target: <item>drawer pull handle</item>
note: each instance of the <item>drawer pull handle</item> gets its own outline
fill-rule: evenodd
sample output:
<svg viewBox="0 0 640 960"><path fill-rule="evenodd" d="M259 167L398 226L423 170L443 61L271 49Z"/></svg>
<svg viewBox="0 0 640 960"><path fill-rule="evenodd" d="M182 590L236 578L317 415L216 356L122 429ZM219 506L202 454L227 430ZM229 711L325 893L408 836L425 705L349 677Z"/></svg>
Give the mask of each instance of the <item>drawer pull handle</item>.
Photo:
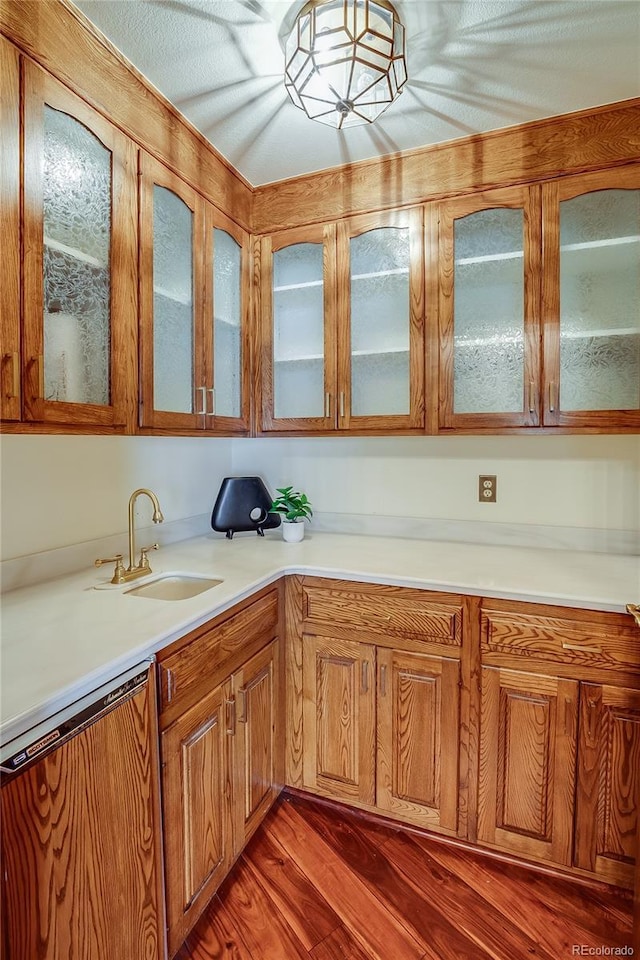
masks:
<svg viewBox="0 0 640 960"><path fill-rule="evenodd" d="M565 650L600 654L602 653L601 648L597 647L591 647L578 644L572 644L567 642L563 642L561 647Z"/></svg>
<svg viewBox="0 0 640 960"><path fill-rule="evenodd" d="M381 697L386 696L386 687L387 669L386 665L382 664L380 668L380 693Z"/></svg>
<svg viewBox="0 0 640 960"><path fill-rule="evenodd" d="M226 733L231 736L235 736L236 730L236 706L235 699L231 699L229 700L225 700L226 716Z"/></svg>
<svg viewBox="0 0 640 960"><path fill-rule="evenodd" d="M368 661L362 661L362 693L365 694L368 692L368 687L369 665Z"/></svg>
<svg viewBox="0 0 640 960"><path fill-rule="evenodd" d="M245 688L238 689L238 697L240 704L238 715L237 719L239 723L247 723L247 697Z"/></svg>

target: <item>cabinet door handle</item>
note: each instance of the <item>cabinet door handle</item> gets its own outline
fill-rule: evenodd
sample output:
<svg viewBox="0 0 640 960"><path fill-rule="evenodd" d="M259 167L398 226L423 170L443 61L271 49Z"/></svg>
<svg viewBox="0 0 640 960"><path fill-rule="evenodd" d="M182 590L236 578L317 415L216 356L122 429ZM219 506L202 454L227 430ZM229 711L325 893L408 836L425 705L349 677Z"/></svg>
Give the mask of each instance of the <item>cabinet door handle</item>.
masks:
<svg viewBox="0 0 640 960"><path fill-rule="evenodd" d="M597 702L592 698L588 698L587 703L588 707L587 712L587 736L590 742L594 744L595 738L594 733Z"/></svg>
<svg viewBox="0 0 640 960"><path fill-rule="evenodd" d="M11 392L7 394L7 399L19 398L20 383L20 379L19 356L18 352L6 353L3 359L10 360L12 365L12 387Z"/></svg>
<svg viewBox="0 0 640 960"><path fill-rule="evenodd" d="M209 416L213 416L215 413L215 389L210 388L206 391L210 396L211 400L210 405L210 410L206 411Z"/></svg>
<svg viewBox="0 0 640 960"><path fill-rule="evenodd" d="M245 688L239 689L237 694L240 704L237 719L239 723L247 723L247 697Z"/></svg>
<svg viewBox="0 0 640 960"><path fill-rule="evenodd" d="M196 415L206 415L206 388L203 386L199 386L201 387L196 388L196 392L201 394L201 405L200 409L196 411Z"/></svg>
<svg viewBox="0 0 640 960"><path fill-rule="evenodd" d="M166 676L166 702L170 703L172 702L175 690L175 684L173 671L169 667L162 666L162 668L165 672Z"/></svg>
<svg viewBox="0 0 640 960"><path fill-rule="evenodd" d="M555 382L552 380L549 384L549 409L551 413L555 413Z"/></svg>
<svg viewBox="0 0 640 960"><path fill-rule="evenodd" d="M528 400L529 413L535 413L535 386L534 381L529 381Z"/></svg>
<svg viewBox="0 0 640 960"><path fill-rule="evenodd" d="M38 365L38 399L44 400L45 389L44 366L44 357L42 353L36 357L32 357L32 362Z"/></svg>
<svg viewBox="0 0 640 960"><path fill-rule="evenodd" d="M236 706L235 699L231 699L225 700L226 720L226 733L231 736L235 736L236 730Z"/></svg>
<svg viewBox="0 0 640 960"><path fill-rule="evenodd" d="M329 392L325 392L325 418L329 418L331 414L330 412L331 408L331 396Z"/></svg>
<svg viewBox="0 0 640 960"><path fill-rule="evenodd" d="M382 664L380 668L380 693L381 697L386 696L386 689L387 669L386 665Z"/></svg>
<svg viewBox="0 0 640 960"><path fill-rule="evenodd" d="M368 692L369 680L369 665L368 661L362 661L362 674L361 679L362 689L362 693L366 694Z"/></svg>
<svg viewBox="0 0 640 960"><path fill-rule="evenodd" d="M562 642L562 649L572 651L576 651L589 653L602 654L601 648L597 647L584 646L584 645L568 643L569 642Z"/></svg>
<svg viewBox="0 0 640 960"><path fill-rule="evenodd" d="M345 394L342 390L339 395L339 416L344 419L345 413Z"/></svg>

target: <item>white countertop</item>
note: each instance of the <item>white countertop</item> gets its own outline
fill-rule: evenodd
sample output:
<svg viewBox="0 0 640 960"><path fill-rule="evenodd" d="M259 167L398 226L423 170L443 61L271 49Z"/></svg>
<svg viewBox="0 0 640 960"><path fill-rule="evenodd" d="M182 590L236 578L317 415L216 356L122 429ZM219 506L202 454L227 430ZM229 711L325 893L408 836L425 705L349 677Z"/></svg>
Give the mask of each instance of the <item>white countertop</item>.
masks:
<svg viewBox="0 0 640 960"><path fill-rule="evenodd" d="M302 544L283 544L278 531L264 536L238 535L230 542L217 533L169 545L150 557L154 573L180 571L222 577L223 583L191 599L166 601L123 595L132 585L94 589L107 583L111 573L94 569L3 594L2 605L0 739L5 743L153 653L286 573L307 574L600 610L624 613L626 602L640 602L640 557L394 538L318 533L308 532Z"/></svg>

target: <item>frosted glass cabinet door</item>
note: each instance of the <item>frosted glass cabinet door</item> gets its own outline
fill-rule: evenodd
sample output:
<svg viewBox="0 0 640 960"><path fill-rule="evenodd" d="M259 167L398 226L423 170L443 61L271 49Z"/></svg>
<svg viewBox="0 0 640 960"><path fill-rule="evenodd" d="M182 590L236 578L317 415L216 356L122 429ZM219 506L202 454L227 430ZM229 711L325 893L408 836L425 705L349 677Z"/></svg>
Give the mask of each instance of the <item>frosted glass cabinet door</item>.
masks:
<svg viewBox="0 0 640 960"><path fill-rule="evenodd" d="M141 332L140 339L141 371L141 426L174 429L203 429L205 425L207 386L203 348L204 284L204 201L187 185L150 156L141 153L141 192L140 295Z"/></svg>
<svg viewBox="0 0 640 960"><path fill-rule="evenodd" d="M0 314L2 321L0 328L0 416L2 420L20 421L21 415L20 326L20 86L20 59L18 49L0 36L0 101L2 105L2 147L0 151L0 233L2 245L2 256L0 260Z"/></svg>
<svg viewBox="0 0 640 960"><path fill-rule="evenodd" d="M331 334L331 304L334 293L330 263L333 259L335 233L331 227L313 227L262 240L262 270L264 325L263 384L263 428L270 429L320 430L335 425L335 400L333 386L335 375L335 354L325 349Z"/></svg>
<svg viewBox="0 0 640 960"><path fill-rule="evenodd" d="M165 187L153 185L153 288L154 308L153 341L154 361L154 406L156 410L190 414L194 412L194 341L193 212L181 198Z"/></svg>
<svg viewBox="0 0 640 960"><path fill-rule="evenodd" d="M401 428L422 427L424 420L423 380L424 358L423 352L421 210L405 213L381 214L359 218L339 226L338 264L348 268L348 275L339 274L338 283L339 402L338 427ZM340 295L347 290L348 302Z"/></svg>
<svg viewBox="0 0 640 960"><path fill-rule="evenodd" d="M539 211L534 210L529 191L518 189L514 191L499 191L441 206L440 225L441 421L441 426L524 425L537 423L539 352L537 344L537 299L533 294L535 287L535 259L539 257L539 244L534 242L534 231L539 237Z"/></svg>
<svg viewBox="0 0 640 960"><path fill-rule="evenodd" d="M549 288L545 313L550 326L545 341L545 367L550 372L546 392L546 423L640 425L640 167L601 174L570 178L567 183L547 184L545 199L551 238L546 260L548 274L557 279L557 286Z"/></svg>
<svg viewBox="0 0 640 960"><path fill-rule="evenodd" d="M208 278L211 283L211 297L207 300L208 332L205 349L212 338L213 352L211 366L207 359L207 429L243 432L248 431L249 385L245 366L249 348L246 342L249 305L249 278L251 274L249 259L248 236L234 223L212 207L208 207L206 256Z"/></svg>
<svg viewBox="0 0 640 960"><path fill-rule="evenodd" d="M135 232L125 226L135 208L134 154L132 145L86 106L30 64L25 69L25 329L26 417L67 422L111 424L117 422L123 392L121 372L132 368L121 352L125 337L133 346L135 278L122 267L124 253L134 261ZM127 214L122 214L127 202L131 205ZM134 391L135 381L127 386Z"/></svg>

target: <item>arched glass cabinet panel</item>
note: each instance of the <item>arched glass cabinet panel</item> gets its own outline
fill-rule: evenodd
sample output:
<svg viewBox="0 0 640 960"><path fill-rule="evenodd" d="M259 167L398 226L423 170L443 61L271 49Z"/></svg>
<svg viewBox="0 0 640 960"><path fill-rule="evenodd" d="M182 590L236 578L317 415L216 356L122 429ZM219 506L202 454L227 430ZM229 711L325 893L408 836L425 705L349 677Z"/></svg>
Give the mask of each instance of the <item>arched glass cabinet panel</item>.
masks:
<svg viewBox="0 0 640 960"><path fill-rule="evenodd" d="M137 382L129 373L135 368L136 278L131 265L136 263L136 231L130 215L135 208L135 150L132 143L84 103L30 62L24 65L24 248L23 279L25 311L23 348L24 416L27 420L118 426L131 421Z"/></svg>

